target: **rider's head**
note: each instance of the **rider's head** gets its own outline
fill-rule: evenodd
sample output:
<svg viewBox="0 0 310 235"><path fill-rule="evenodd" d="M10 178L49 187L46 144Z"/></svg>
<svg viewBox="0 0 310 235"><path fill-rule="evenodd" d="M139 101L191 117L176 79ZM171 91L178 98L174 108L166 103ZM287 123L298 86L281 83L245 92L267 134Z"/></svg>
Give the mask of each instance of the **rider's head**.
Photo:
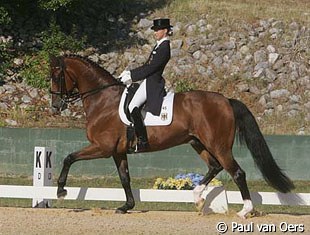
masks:
<svg viewBox="0 0 310 235"><path fill-rule="evenodd" d="M163 37L170 36L173 34L173 26L170 25L170 20L167 18L162 18L160 19L155 19L153 22L153 26L150 28L155 31L154 32L156 40L159 40L163 38Z"/></svg>

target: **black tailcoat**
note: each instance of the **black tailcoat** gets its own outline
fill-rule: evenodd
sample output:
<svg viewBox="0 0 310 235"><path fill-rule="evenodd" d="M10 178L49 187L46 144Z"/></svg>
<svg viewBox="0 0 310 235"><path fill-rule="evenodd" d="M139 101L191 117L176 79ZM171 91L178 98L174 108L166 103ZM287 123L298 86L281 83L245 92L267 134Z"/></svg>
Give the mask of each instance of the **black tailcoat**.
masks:
<svg viewBox="0 0 310 235"><path fill-rule="evenodd" d="M156 48L154 48L145 64L135 69L131 70L131 77L133 82L139 81L145 79L146 79L146 92L147 96L146 107L146 111L150 112L154 115L159 116L160 114L163 98L165 95L165 81L162 75L164 69L170 58L170 40L165 40Z"/></svg>

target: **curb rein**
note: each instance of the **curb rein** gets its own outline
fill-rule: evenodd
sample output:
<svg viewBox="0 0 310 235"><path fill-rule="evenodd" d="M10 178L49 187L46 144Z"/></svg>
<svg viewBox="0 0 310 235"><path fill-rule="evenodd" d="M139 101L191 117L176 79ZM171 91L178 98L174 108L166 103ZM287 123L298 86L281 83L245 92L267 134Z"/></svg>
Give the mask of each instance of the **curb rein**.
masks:
<svg viewBox="0 0 310 235"><path fill-rule="evenodd" d="M125 86L120 80L116 80L116 83L108 84L100 86L97 88L81 93L78 92L73 90L77 88L77 82L73 80L69 77L71 81L72 81L74 85L72 89L69 91L67 91L65 83L65 79L64 68L61 66L62 67L58 66L54 68L56 68L61 69L61 73L59 77L59 81L56 81L58 83L60 82L60 91L53 91L50 89L49 91L51 94L60 96L62 105L76 102L84 99L99 92L108 88L112 86ZM52 76L52 80L56 80Z"/></svg>

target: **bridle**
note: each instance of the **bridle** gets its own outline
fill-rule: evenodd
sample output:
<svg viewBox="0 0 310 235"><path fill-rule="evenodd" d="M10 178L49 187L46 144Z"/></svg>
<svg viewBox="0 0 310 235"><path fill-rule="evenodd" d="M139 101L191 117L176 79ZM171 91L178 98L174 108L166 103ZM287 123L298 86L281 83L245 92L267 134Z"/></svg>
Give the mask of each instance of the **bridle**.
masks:
<svg viewBox="0 0 310 235"><path fill-rule="evenodd" d="M117 79L115 83L110 84L106 84L90 90L85 92L81 93L77 90L78 86L77 82L70 77L68 78L72 81L73 85L73 86L71 90L67 90L66 86L65 77L65 69L64 65L55 67L54 68L62 70L61 71L59 76L57 77L52 76L51 80L59 84L60 82L60 87L59 91L52 91L50 88L50 93L54 95L60 96L61 101L61 108L63 108L65 104L67 104L75 102L86 99L88 97L108 88L112 86L125 86L123 83L118 80ZM88 70L84 71L82 75L87 71Z"/></svg>

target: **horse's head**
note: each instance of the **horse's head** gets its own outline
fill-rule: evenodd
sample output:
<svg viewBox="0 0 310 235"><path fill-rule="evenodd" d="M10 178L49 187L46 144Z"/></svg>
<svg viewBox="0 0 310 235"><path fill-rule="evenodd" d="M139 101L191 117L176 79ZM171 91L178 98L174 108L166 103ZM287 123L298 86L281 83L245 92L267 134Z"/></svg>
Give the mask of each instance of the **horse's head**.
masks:
<svg viewBox="0 0 310 235"><path fill-rule="evenodd" d="M97 94L106 89L113 86L123 86L123 84L115 79L111 74L93 62L86 58L75 55L61 56L57 57L50 55L50 71L51 89L50 91L52 95L51 104L53 113L66 109L68 103L81 99L83 100L93 95Z"/></svg>
<svg viewBox="0 0 310 235"><path fill-rule="evenodd" d="M50 91L52 95L51 104L53 113L66 109L68 101L72 96L73 91L76 87L75 83L66 70L66 66L65 59L64 57L56 57L51 55L50 58L50 71L51 89Z"/></svg>

